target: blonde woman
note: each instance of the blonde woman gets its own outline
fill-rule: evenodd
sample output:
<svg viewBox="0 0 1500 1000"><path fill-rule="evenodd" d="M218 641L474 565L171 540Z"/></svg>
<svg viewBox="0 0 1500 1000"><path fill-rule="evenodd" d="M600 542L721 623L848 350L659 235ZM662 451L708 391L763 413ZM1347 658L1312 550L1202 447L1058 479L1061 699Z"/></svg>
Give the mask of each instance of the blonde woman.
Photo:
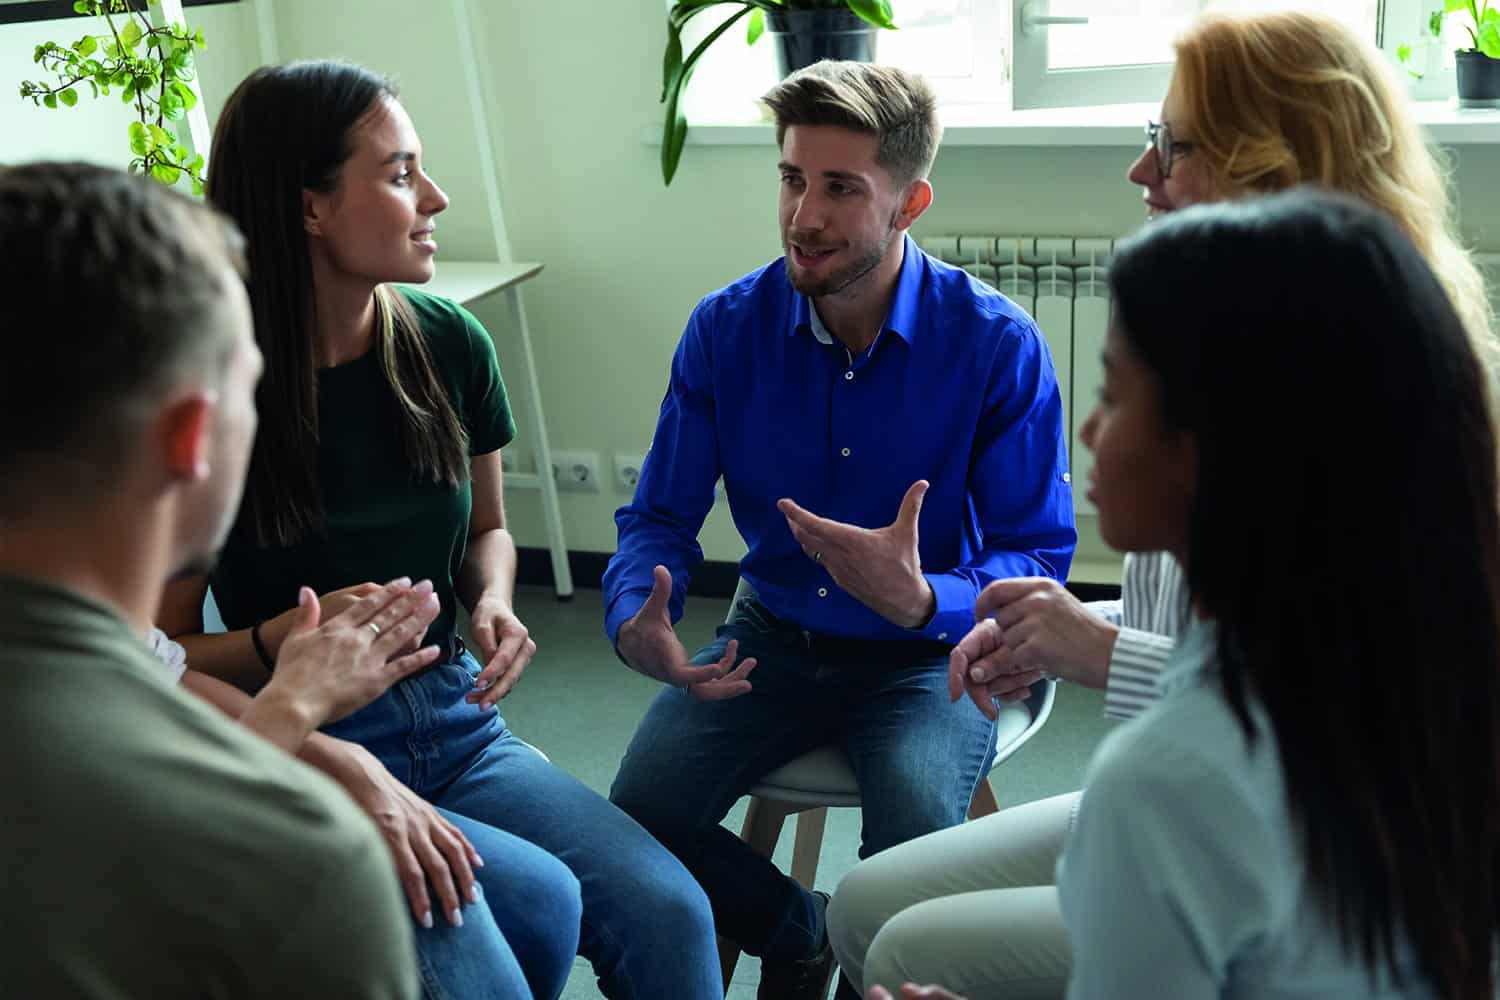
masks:
<svg viewBox="0 0 1500 1000"><path fill-rule="evenodd" d="M1438 275L1486 368L1496 370L1492 318L1481 275L1457 239L1440 162L1426 144L1400 86L1376 49L1333 20L1310 14L1204 18L1178 42L1174 75L1157 122L1149 123L1147 148L1130 167L1128 178L1142 187L1149 217L1197 204L1249 197L1313 183L1356 196L1392 215ZM842 883L829 909L830 936L846 979L841 996L854 995L849 984L897 990L904 982L941 982L973 999L1062 996L1072 963L1069 939L1058 904L1053 873L1081 793L1073 793L1019 807L891 849L858 866ZM982 620L954 655L954 683L979 701L1018 696L1044 671L1106 690L1110 715L1137 715L1156 700L1155 682L1174 646L1173 634L1185 623L1182 574L1170 555L1153 553L1127 556L1123 608L1086 608L1052 581L1002 581L982 594L976 616Z"/></svg>
<svg viewBox="0 0 1500 1000"><path fill-rule="evenodd" d="M1311 184L1357 196L1392 216L1426 258L1442 282L1483 357L1493 356L1492 318L1483 278L1457 237L1442 167L1423 137L1401 85L1374 46L1330 18L1297 12L1256 16L1206 18L1179 41L1173 79L1162 105L1162 120L1147 127L1150 143L1128 172L1129 179L1143 188L1149 216L1203 202L1231 199Z"/></svg>

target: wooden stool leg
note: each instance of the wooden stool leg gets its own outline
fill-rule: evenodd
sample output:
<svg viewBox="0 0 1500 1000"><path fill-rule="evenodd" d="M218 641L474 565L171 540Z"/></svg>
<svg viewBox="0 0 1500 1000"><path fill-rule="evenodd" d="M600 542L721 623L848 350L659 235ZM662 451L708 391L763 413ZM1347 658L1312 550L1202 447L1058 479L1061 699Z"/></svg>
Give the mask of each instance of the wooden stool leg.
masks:
<svg viewBox="0 0 1500 1000"><path fill-rule="evenodd" d="M774 852L787 816L793 811L787 804L757 797L751 797L741 832L741 839L762 857L770 858Z"/></svg>
<svg viewBox="0 0 1500 1000"><path fill-rule="evenodd" d="M999 812L998 803L987 776L978 783L969 807L968 816L971 820Z"/></svg>
<svg viewBox="0 0 1500 1000"><path fill-rule="evenodd" d="M801 812L797 819L791 875L805 890L812 891L826 825L827 807L819 807Z"/></svg>
<svg viewBox="0 0 1500 1000"><path fill-rule="evenodd" d="M792 810L784 803L752 796L750 800L741 832L741 839L757 853L763 857L770 858L773 854L786 819ZM738 944L720 935L718 940L724 991L728 992L740 953ZM801 837L801 828L799 823L798 843Z"/></svg>

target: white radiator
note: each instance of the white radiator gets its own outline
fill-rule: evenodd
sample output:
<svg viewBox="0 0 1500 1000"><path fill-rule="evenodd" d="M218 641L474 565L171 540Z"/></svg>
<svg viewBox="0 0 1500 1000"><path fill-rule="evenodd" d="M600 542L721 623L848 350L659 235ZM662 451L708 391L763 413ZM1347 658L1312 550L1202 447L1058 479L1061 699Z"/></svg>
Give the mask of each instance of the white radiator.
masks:
<svg viewBox="0 0 1500 1000"><path fill-rule="evenodd" d="M1096 400L1102 379L1100 359L1108 318L1107 262L1115 240L1108 237L1035 237L965 235L928 237L918 240L923 249L996 287L1035 317L1052 356L1060 387L1074 488L1076 514L1091 515L1095 511L1085 498L1091 456L1078 440L1078 432Z"/></svg>
<svg viewBox="0 0 1500 1000"><path fill-rule="evenodd" d="M924 236L917 241L923 249L996 287L1027 310L1037 321L1053 358L1061 391L1077 515L1093 515L1095 510L1085 497L1092 457L1077 436L1095 403L1103 378L1100 360L1108 319L1107 265L1115 240L1109 237L1039 237L983 235ZM1500 314L1500 253L1482 253L1476 258L1485 272L1496 311Z"/></svg>

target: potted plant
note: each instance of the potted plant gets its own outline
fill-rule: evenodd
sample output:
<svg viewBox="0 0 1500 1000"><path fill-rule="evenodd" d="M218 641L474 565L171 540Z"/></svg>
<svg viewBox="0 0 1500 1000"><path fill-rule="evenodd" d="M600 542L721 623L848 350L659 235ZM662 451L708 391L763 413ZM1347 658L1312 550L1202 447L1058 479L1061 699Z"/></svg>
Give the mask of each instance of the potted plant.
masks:
<svg viewBox="0 0 1500 1000"><path fill-rule="evenodd" d="M1469 36L1472 47L1456 51L1457 89L1460 107L1500 107L1500 8L1492 7L1489 0L1444 0L1443 8L1432 12L1426 24L1433 38L1441 38L1445 18L1450 14L1467 15L1463 25ZM1398 57L1413 75L1419 77L1424 75L1413 66L1412 46L1403 43L1397 50Z"/></svg>
<svg viewBox="0 0 1500 1000"><path fill-rule="evenodd" d="M19 96L50 109L76 106L80 88L86 84L96 98L119 88L122 101L136 110L128 128L131 173L145 173L168 187L187 177L195 194L201 194L204 157L189 150L174 134L172 122L182 119L197 104L197 96L187 82L194 78L194 49L206 46L203 34L182 23L156 27L144 16L145 3L156 4L160 0L75 0L74 12L103 18L104 33L87 34L67 45L47 41L35 47L34 61L55 77L55 82L22 81Z"/></svg>
<svg viewBox="0 0 1500 1000"><path fill-rule="evenodd" d="M765 32L778 37L778 63L782 78L823 58L873 60L876 29L895 29L890 0L677 0L668 15L668 42L664 59L661 102L666 105L662 149L662 167L664 182L670 185L680 159L688 128L681 97L699 59L714 42L740 20L746 20L746 44L754 44ZM741 8L710 32L686 57L680 36L686 24L700 12L726 4Z"/></svg>

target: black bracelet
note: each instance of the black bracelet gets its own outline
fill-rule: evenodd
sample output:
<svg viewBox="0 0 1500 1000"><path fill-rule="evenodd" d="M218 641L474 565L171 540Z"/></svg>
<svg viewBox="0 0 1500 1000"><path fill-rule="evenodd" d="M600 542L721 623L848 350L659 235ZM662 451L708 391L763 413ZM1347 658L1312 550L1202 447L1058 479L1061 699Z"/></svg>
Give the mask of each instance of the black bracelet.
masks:
<svg viewBox="0 0 1500 1000"><path fill-rule="evenodd" d="M260 635L260 628L264 621L257 621L252 627L250 631L253 646L260 660L268 672L274 672L275 661L269 654Z"/></svg>

